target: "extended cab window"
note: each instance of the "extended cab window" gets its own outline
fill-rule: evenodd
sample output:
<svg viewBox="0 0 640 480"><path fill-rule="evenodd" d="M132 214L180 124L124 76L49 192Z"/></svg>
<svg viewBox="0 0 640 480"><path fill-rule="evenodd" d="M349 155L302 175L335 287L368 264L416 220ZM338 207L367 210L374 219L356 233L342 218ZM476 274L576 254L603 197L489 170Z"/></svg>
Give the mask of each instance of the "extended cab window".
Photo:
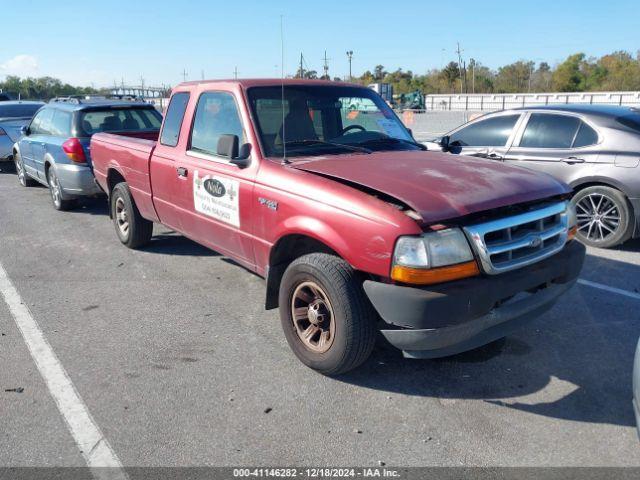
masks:
<svg viewBox="0 0 640 480"><path fill-rule="evenodd" d="M468 146L493 147L500 147L505 146L520 115L503 115L489 118L479 121L461 129L451 135L448 143L452 146L464 147Z"/></svg>
<svg viewBox="0 0 640 480"><path fill-rule="evenodd" d="M188 92L181 92L173 95L166 113L162 133L160 139L160 143L167 146L175 147L178 143L180 131L190 96Z"/></svg>
<svg viewBox="0 0 640 480"><path fill-rule="evenodd" d="M567 149L572 147L577 132L582 122L579 118L565 115L547 114L541 114L533 113L530 117L519 146L527 148L563 148Z"/></svg>
<svg viewBox="0 0 640 480"><path fill-rule="evenodd" d="M216 92L208 92L202 94L198 100L192 129L190 145L191 150L216 156L218 141L221 135L237 135L241 143L245 143L242 125L234 98L230 93Z"/></svg>

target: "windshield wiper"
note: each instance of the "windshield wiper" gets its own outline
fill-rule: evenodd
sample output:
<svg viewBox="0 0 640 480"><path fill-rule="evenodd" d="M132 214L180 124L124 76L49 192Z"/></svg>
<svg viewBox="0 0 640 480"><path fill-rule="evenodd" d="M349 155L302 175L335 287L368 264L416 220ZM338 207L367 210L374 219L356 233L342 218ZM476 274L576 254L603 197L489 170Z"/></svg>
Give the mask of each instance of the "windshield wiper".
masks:
<svg viewBox="0 0 640 480"><path fill-rule="evenodd" d="M394 143L392 144L402 143L412 145L417 147L422 150L427 150L427 147L417 142L393 137L382 137L359 142L363 145L368 145L380 143Z"/></svg>
<svg viewBox="0 0 640 480"><path fill-rule="evenodd" d="M286 147L309 146L309 147L318 146L330 146L330 147L343 149L349 151L359 152L369 154L373 152L370 149L363 147L348 145L320 140L310 139L305 139L303 140L288 141L283 144Z"/></svg>

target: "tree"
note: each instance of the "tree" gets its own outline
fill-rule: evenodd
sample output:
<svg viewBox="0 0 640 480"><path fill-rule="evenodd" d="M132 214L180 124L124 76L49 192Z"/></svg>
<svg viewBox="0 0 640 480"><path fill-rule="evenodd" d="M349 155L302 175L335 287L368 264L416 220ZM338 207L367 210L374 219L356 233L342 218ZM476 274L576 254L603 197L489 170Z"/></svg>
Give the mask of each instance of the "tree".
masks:
<svg viewBox="0 0 640 480"><path fill-rule="evenodd" d="M376 81L380 81L385 77L387 73L384 69L384 65L376 65L374 69L374 78Z"/></svg>

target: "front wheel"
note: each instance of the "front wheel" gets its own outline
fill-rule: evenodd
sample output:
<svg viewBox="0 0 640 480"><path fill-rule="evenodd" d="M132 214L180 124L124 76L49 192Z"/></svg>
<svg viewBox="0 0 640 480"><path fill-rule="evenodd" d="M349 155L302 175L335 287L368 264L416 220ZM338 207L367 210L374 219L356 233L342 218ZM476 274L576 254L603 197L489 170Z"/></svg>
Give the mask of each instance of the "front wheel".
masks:
<svg viewBox="0 0 640 480"><path fill-rule="evenodd" d="M594 247L609 248L620 244L629 239L633 233L634 224L631 207L625 195L620 191L610 187L602 186L593 186L581 190L573 197L572 202L576 210L578 227L577 238L586 245Z"/></svg>
<svg viewBox="0 0 640 480"><path fill-rule="evenodd" d="M305 365L321 373L328 375L337 375L353 369L365 361L373 350L376 335L375 322L375 314L363 290L361 282L352 268L344 260L332 255L321 253L315 253L300 257L290 264L284 274L280 285L279 302L281 322L288 343L295 354Z"/></svg>
<svg viewBox="0 0 640 480"><path fill-rule="evenodd" d="M154 223L142 217L137 207L126 183L123 182L118 184L113 188L110 199L111 213L117 235L120 241L129 248L136 249L148 243L152 236Z"/></svg>

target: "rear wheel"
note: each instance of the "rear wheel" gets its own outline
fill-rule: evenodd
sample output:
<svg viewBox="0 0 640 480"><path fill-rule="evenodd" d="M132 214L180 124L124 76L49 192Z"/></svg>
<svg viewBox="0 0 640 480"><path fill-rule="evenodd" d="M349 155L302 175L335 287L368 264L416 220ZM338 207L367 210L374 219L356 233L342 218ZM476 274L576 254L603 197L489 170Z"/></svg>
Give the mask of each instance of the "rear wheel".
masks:
<svg viewBox="0 0 640 480"><path fill-rule="evenodd" d="M634 225L631 206L623 193L613 188L604 186L593 186L581 190L573 197L572 202L576 210L578 226L577 238L583 243L589 246L604 248L609 248L621 244L632 236Z"/></svg>
<svg viewBox="0 0 640 480"><path fill-rule="evenodd" d="M128 247L133 249L138 248L148 243L152 236L153 230L153 222L147 220L142 217L132 197L127 184L123 182L116 185L112 191L110 201L112 217L117 235L121 242Z"/></svg>
<svg viewBox="0 0 640 480"><path fill-rule="evenodd" d="M62 211L72 209L76 204L75 199L65 199L64 194L54 167L50 166L47 170L46 176L53 205L56 210Z"/></svg>
<svg viewBox="0 0 640 480"><path fill-rule="evenodd" d="M375 314L362 288L362 284L349 264L335 256L322 253L315 253L300 257L290 264L283 276L280 287L279 301L281 322L287 340L294 353L305 365L326 375L337 375L348 371L358 366L368 358L375 343L376 331L374 322Z"/></svg>
<svg viewBox="0 0 640 480"><path fill-rule="evenodd" d="M23 161L19 152L16 152L14 156L14 160L16 172L18 179L20 183L23 187L29 187L34 186L37 182L30 177L26 172Z"/></svg>

